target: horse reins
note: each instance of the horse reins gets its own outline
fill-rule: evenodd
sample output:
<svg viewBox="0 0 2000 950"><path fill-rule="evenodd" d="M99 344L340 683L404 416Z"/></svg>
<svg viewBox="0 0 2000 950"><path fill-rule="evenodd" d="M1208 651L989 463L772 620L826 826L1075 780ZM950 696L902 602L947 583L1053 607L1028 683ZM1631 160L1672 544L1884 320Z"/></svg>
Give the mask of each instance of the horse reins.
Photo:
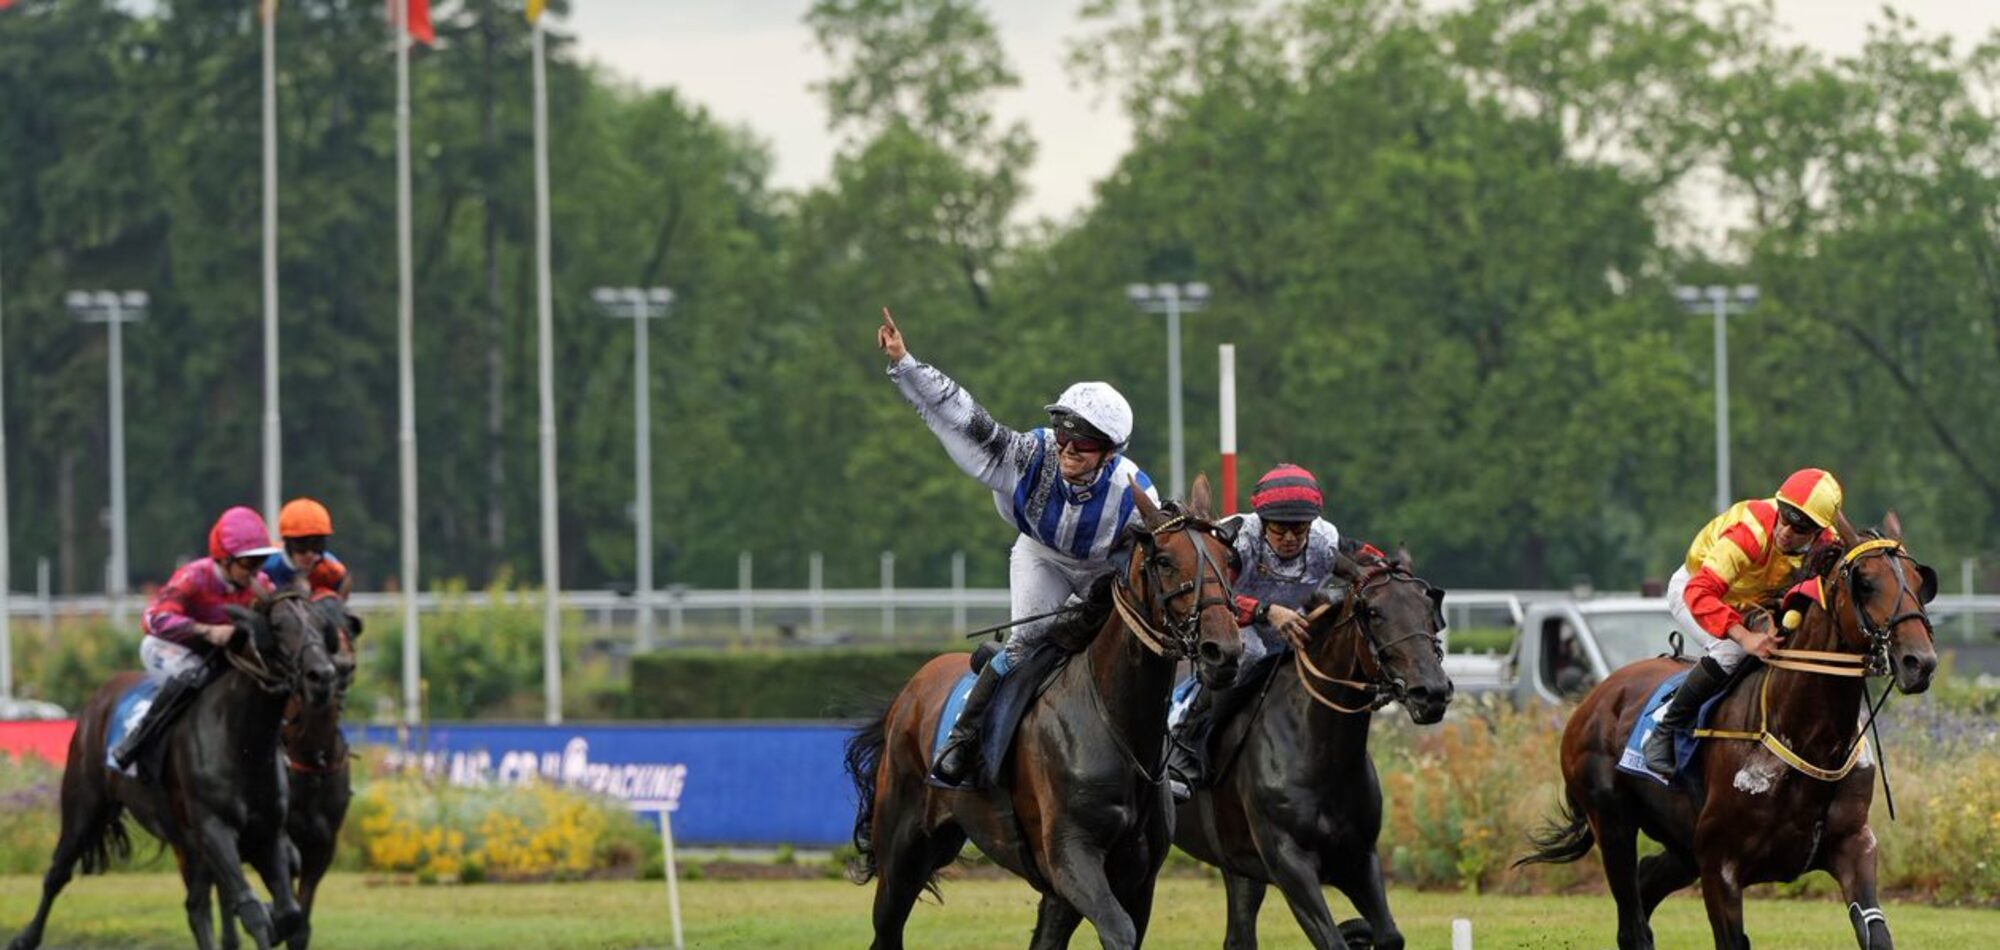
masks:
<svg viewBox="0 0 2000 950"><path fill-rule="evenodd" d="M1395 700L1398 692L1394 685L1380 680L1360 681L1332 676L1319 669L1303 649L1293 649L1293 654L1301 685L1312 699L1342 714L1369 714ZM1378 644L1366 614L1365 592L1370 587L1389 580L1404 579L1421 584L1425 582L1392 564L1373 569L1356 582L1343 600L1344 615L1337 619L1330 633L1352 624L1359 630L1366 652L1357 654L1357 664L1362 665L1364 656L1379 674L1385 669L1380 652L1388 647L1416 637L1430 637L1435 649L1442 653L1435 630L1413 632L1386 643ZM1369 695L1371 700L1362 706L1349 708L1331 699L1314 686L1314 680L1348 688ZM1305 619L1309 625L1335 605L1323 604Z"/></svg>
<svg viewBox="0 0 2000 950"><path fill-rule="evenodd" d="M289 672L277 669L277 665L264 657L252 639L249 651L225 650L224 655L228 662L261 690L270 694L281 694L290 691ZM300 614L301 622L310 629L310 623L304 615L304 608L299 603L300 597L296 592L286 591L276 595L270 605L273 610L281 606L289 606Z"/></svg>

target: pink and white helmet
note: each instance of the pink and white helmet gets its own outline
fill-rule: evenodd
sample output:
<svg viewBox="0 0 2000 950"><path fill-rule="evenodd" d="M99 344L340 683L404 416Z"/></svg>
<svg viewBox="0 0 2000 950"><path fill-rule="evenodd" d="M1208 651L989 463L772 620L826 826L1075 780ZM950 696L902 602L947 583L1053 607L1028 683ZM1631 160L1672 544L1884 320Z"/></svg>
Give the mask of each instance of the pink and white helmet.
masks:
<svg viewBox="0 0 2000 950"><path fill-rule="evenodd" d="M209 555L217 560L248 557L267 557L282 550L272 543L267 523L255 510L242 506L235 506L223 512L211 529L209 536Z"/></svg>
<svg viewBox="0 0 2000 950"><path fill-rule="evenodd" d="M1104 435L1120 451L1128 444L1133 428L1133 411L1128 401L1110 384L1099 381L1073 383L1052 403L1045 407L1045 411L1054 414L1069 414L1081 420Z"/></svg>

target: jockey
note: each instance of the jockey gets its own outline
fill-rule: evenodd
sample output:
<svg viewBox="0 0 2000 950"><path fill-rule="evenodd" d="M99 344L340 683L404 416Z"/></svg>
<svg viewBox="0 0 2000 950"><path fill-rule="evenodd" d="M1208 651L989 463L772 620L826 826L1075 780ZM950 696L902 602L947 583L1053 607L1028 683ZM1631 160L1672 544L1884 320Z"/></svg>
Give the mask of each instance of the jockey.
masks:
<svg viewBox="0 0 2000 950"><path fill-rule="evenodd" d="M281 510L279 528L284 550L271 555L264 568L265 574L279 587L303 577L313 600L332 595L345 602L351 589L351 578L343 562L327 550L327 539L334 533L330 514L323 504L311 498L301 497L288 502Z"/></svg>
<svg viewBox="0 0 2000 950"><path fill-rule="evenodd" d="M1266 657L1282 653L1288 646L1303 650L1306 624L1301 608L1332 576L1341 545L1339 529L1323 518L1323 495L1316 479L1310 471L1293 464L1281 464L1262 476L1253 488L1252 514L1240 517L1233 547L1240 566L1233 581L1244 656L1242 667L1246 671ZM1215 720L1218 698L1238 691L1197 686L1190 706L1176 729L1167 765L1175 798L1186 801L1191 789L1207 783L1206 744Z"/></svg>
<svg viewBox="0 0 2000 950"><path fill-rule="evenodd" d="M1011 618L1021 620L1057 611L1073 596L1084 597L1098 578L1115 570L1128 547L1126 528L1135 515L1134 490L1158 500L1149 477L1122 452L1130 439L1134 418L1128 402L1108 383L1074 383L1046 408L1051 424L1022 433L998 424L958 383L909 354L899 330L885 307L877 343L891 362L888 374L961 469L992 491L998 513L1021 531L1010 555ZM1000 653L982 669L932 773L937 781L953 787L965 785L976 753L983 711L1001 679L1041 641L1049 626L1044 622L1017 625Z"/></svg>
<svg viewBox="0 0 2000 950"><path fill-rule="evenodd" d="M139 655L148 674L161 685L142 722L130 730L112 755L120 770L130 768L140 749L160 732L208 679L207 654L230 643L236 629L225 608L230 605L250 606L273 586L261 571L268 557L279 550L271 544L267 524L253 509L239 506L226 510L210 529L208 556L185 563L155 593L142 618L143 637Z"/></svg>
<svg viewBox="0 0 2000 950"><path fill-rule="evenodd" d="M1780 634L1774 629L1748 630L1741 611L1784 590L1816 541L1832 540L1843 502L1843 490L1832 474L1809 467L1795 472L1784 481L1773 498L1741 501L1712 520L1695 538L1681 566L1669 582L1666 594L1669 608L1683 634L1706 646L1706 656L1692 669L1643 747L1647 768L1661 777L1675 773L1673 733L1689 728L1704 701L1717 693L1748 654L1768 659L1780 643Z"/></svg>

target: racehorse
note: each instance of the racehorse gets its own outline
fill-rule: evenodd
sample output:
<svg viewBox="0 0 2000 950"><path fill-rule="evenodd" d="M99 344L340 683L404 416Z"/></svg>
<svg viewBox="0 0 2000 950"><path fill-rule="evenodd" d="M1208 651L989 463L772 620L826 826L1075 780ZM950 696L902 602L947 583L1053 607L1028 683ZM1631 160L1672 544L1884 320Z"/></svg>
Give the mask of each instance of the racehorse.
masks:
<svg viewBox="0 0 2000 950"><path fill-rule="evenodd" d="M1167 711L1177 658L1191 658L1204 682L1216 687L1233 681L1241 651L1227 566L1231 551L1210 522L1207 479L1198 477L1187 508L1155 506L1143 492L1133 493L1138 513L1129 563L1116 579L1099 582L1115 607L1088 631L1077 621L1049 632L1052 642L1074 635L1089 636L1087 645L1055 674L1021 720L1009 766L995 787L951 791L926 784L932 742L947 695L969 665L965 653L940 655L916 673L881 716L864 727L848 742L847 766L860 800L854 838L859 854L849 870L858 884L875 878L873 948L902 948L903 928L913 904L970 837L991 859L1032 883L1042 894L1032 947L1064 947L1083 918L1092 921L1104 948L1136 948L1149 920L1155 879L1169 849L1169 794L1164 783Z"/></svg>
<svg viewBox="0 0 2000 950"><path fill-rule="evenodd" d="M301 913L299 924L286 941L289 950L307 950L311 942L311 920L317 889L332 862L351 797L348 743L341 728L342 705L353 674L353 653L340 648L339 632L345 628L351 641L361 636L362 624L337 598L321 598L312 604L326 619L327 647L337 673L332 701L323 707L311 707L294 694L287 705L281 735L288 781L287 833L298 855L293 877ZM226 903L221 909L222 950L232 950L237 945L233 914Z"/></svg>
<svg viewBox="0 0 2000 950"><path fill-rule="evenodd" d="M10 950L32 950L40 945L51 906L80 861L85 873L99 873L132 850L121 816L125 811L175 851L186 889L187 918L198 947L209 950L215 945L209 888L216 887L262 950L285 938L302 918L291 884L290 855L284 832L287 796L279 756L279 729L288 696L302 694L308 709L322 709L331 702L335 675L318 617L293 590L264 596L254 611L231 606L237 636L221 655L231 667L200 692L165 737L164 759L155 784L132 780L107 766L106 736L119 700L145 674L129 673L116 676L90 699L78 720L63 779L61 830L34 919L9 945ZM247 860L258 872L273 898L276 916L257 898L241 867Z"/></svg>
<svg viewBox="0 0 2000 950"><path fill-rule="evenodd" d="M1405 943L1389 911L1376 845L1382 821L1382 790L1366 744L1373 711L1392 700L1400 702L1414 723L1431 724L1441 720L1454 688L1442 668L1442 591L1413 576L1400 561L1378 559L1364 565L1341 555L1334 575L1343 581L1308 623L1308 648L1277 659L1262 696L1219 730L1217 753L1214 781L1178 808L1174 840L1185 852L1222 870L1228 906L1225 946L1233 949L1257 946L1257 916L1268 886L1276 883L1312 945L1323 950L1349 946L1329 910L1320 885L1337 886L1361 911L1374 947L1401 948Z"/></svg>
<svg viewBox="0 0 2000 950"><path fill-rule="evenodd" d="M1937 662L1924 606L1937 592L1935 571L1916 562L1895 537L1865 541L1843 528L1843 543L1814 550L1808 562L1822 594L1786 599L1805 606L1802 622L1770 660L1746 674L1717 708L1711 727L1724 735L1703 741L1695 760L1681 771L1683 786L1667 787L1615 768L1635 722L1660 683L1683 667L1671 658L1634 663L1615 672L1586 696L1568 722L1561 749L1566 805L1546 833L1533 839L1538 849L1516 863L1576 861L1597 844L1617 907L1619 948L1653 948L1649 916L1666 895L1699 879L1717 949L1749 948L1743 925L1742 890L1751 884L1792 880L1811 870L1825 870L1838 879L1862 950L1889 948L1893 943L1876 895L1876 839L1867 822L1876 766L1864 753L1857 713L1866 713L1866 676L1893 676L1894 689L1909 695L1926 690ZM1635 835L1642 830L1666 849L1638 862Z"/></svg>

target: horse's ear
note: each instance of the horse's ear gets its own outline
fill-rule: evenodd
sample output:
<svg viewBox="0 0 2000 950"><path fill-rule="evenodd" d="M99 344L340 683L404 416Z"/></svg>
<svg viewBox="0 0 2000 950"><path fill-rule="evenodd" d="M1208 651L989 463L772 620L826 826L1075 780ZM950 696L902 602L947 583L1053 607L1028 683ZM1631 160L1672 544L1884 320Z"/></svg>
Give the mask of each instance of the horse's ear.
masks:
<svg viewBox="0 0 2000 950"><path fill-rule="evenodd" d="M236 631L230 645L232 649L238 647L246 639L261 650L263 646L269 639L269 630L268 619L262 614L237 604L226 604L225 610L231 619Z"/></svg>
<svg viewBox="0 0 2000 950"><path fill-rule="evenodd" d="M1883 537L1900 542L1904 539L1903 529L1898 515L1894 509L1890 509L1885 515L1882 525Z"/></svg>
<svg viewBox="0 0 2000 950"><path fill-rule="evenodd" d="M1351 584L1363 575L1363 569L1359 562L1344 553L1336 552L1332 570L1333 575Z"/></svg>
<svg viewBox="0 0 2000 950"><path fill-rule="evenodd" d="M1135 507L1141 518L1142 523L1149 528L1156 527L1165 520L1159 507L1147 492L1136 484L1127 489L1132 493Z"/></svg>
<svg viewBox="0 0 2000 950"><path fill-rule="evenodd" d="M1843 546L1851 548L1862 541L1860 534L1855 528L1843 511L1836 515L1835 526L1838 536Z"/></svg>
<svg viewBox="0 0 2000 950"><path fill-rule="evenodd" d="M1404 541L1399 540L1395 553L1390 559L1391 563L1405 571L1414 571L1414 560Z"/></svg>
<svg viewBox="0 0 2000 950"><path fill-rule="evenodd" d="M1191 515L1200 520L1206 521L1211 519L1213 495L1210 483L1205 473L1199 473L1193 483L1189 491L1188 508Z"/></svg>

